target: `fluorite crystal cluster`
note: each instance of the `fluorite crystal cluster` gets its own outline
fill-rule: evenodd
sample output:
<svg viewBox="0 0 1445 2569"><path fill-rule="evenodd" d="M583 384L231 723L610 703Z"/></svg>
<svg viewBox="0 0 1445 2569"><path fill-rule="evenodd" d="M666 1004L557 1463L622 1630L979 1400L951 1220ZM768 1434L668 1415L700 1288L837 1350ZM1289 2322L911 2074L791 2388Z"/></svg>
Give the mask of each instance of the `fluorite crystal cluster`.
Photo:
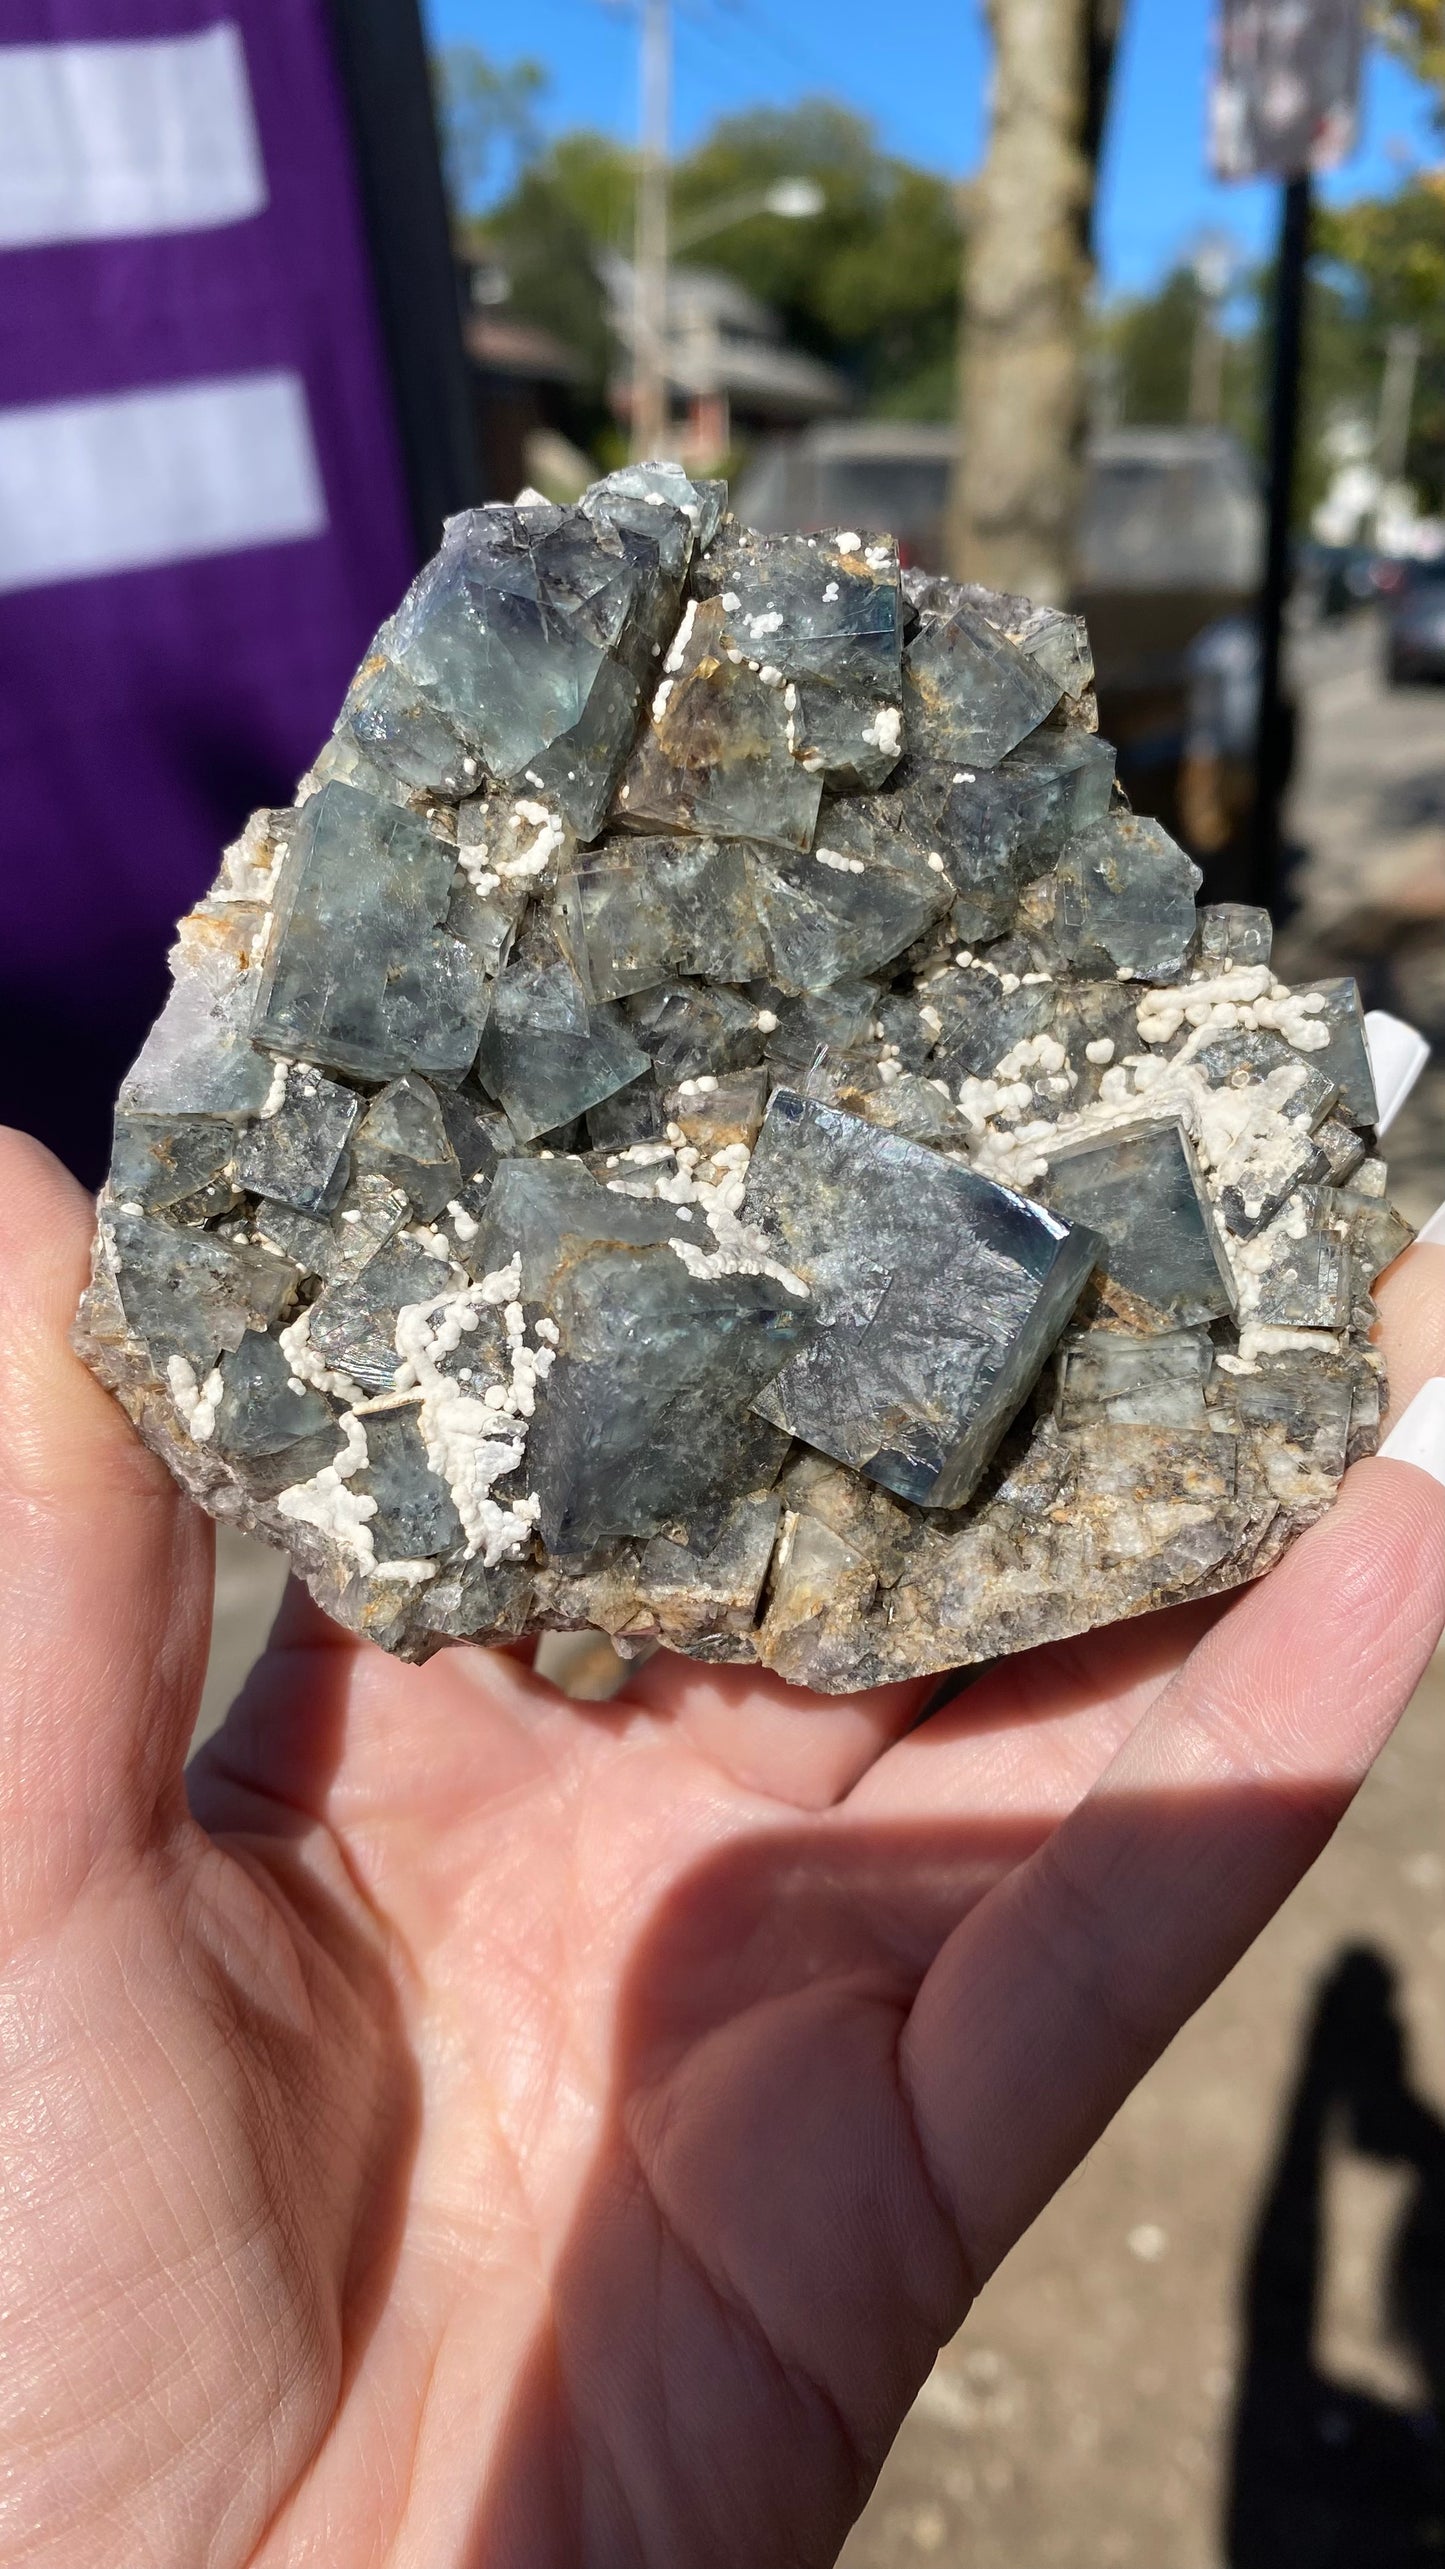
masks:
<svg viewBox="0 0 1445 2569"><path fill-rule="evenodd" d="M256 814L179 936L171 998L124 1086L79 1345L190 1492L280 1546L333 1615L410 1658L453 1638L585 1625L837 1691L979 1660L1249 1578L1326 1506L1347 1460L1374 1442L1383 1391L1369 1287L1409 1234L1385 1201L1369 1055L1353 984L1280 985L1264 912L1196 905L1197 870L1160 827L1127 809L1096 725L1088 635L1075 616L905 572L887 535L757 536L725 515L725 490L659 464L612 474L570 509L531 499L462 516L377 640L293 809Z"/></svg>

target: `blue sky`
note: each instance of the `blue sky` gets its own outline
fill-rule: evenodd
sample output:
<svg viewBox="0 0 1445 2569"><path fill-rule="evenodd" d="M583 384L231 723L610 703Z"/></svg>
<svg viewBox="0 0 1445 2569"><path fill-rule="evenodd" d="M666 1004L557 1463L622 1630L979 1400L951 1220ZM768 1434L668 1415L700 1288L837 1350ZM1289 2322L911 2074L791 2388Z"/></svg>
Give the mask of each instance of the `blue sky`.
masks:
<svg viewBox="0 0 1445 2569"><path fill-rule="evenodd" d="M720 113L827 92L871 114L887 147L948 174L963 175L977 163L983 132L987 47L977 0L912 0L906 17L871 0L678 0L675 147L686 148ZM1211 0L1127 0L1126 31L1106 160L1100 247L1106 291L1150 284L1206 226L1228 230L1252 256L1272 237L1277 199L1268 186L1218 186L1204 168L1204 93L1210 50ZM435 40L472 40L501 62L532 55L551 75L542 120L552 130L588 123L630 140L635 127L635 16L628 0L423 0ZM1429 130L1427 97L1397 65L1379 56L1368 67L1360 147L1351 163L1325 183L1331 197L1386 190L1403 167L1440 157Z"/></svg>

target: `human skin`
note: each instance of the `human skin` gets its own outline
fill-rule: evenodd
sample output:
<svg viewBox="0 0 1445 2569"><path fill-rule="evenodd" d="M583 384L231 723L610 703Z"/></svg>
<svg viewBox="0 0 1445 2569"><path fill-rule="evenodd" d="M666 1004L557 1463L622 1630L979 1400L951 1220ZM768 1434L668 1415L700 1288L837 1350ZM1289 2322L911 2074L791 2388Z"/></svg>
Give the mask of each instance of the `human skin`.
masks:
<svg viewBox="0 0 1445 2569"><path fill-rule="evenodd" d="M416 1671L342 1635L293 1590L264 1657L217 1740L182 1774L208 1647L211 1535L66 1344L89 1248L89 1203L36 1144L0 1136L0 1612L0 2564L11 2569L792 2569L832 2562L919 2384L986 2277L1319 1851L1407 1701L1445 1623L1445 1490L1414 1465L1375 1459L1351 1470L1336 1507L1261 1584L1221 1607L1175 1611L1006 1662L916 1728L928 1684L826 1701L749 1672L655 1658L608 1707L569 1704L518 1656L458 1647ZM1417 1248L1381 1289L1396 1409L1445 1364L1445 1251Z"/></svg>

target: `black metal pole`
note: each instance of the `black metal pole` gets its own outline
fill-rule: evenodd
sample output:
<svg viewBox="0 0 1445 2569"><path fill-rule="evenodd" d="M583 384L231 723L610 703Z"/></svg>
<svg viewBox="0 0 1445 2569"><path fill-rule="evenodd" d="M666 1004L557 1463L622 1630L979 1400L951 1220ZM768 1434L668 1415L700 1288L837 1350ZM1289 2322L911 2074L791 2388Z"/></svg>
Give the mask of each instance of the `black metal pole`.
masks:
<svg viewBox="0 0 1445 2569"><path fill-rule="evenodd" d="M1291 547L1302 372L1305 291L1311 217L1311 178L1306 174L1288 180L1284 190L1274 305L1269 434L1267 543L1260 607L1261 665L1256 749L1252 898L1278 916L1283 892L1281 810L1287 777L1290 725L1282 681L1284 626L1291 585Z"/></svg>

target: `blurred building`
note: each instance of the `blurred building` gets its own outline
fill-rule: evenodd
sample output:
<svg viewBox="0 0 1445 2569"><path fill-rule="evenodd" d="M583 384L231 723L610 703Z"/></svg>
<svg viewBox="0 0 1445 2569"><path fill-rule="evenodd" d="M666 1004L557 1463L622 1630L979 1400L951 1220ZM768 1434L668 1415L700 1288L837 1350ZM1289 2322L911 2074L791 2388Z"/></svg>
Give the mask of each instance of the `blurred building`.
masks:
<svg viewBox="0 0 1445 2569"><path fill-rule="evenodd" d="M678 454L695 469L711 468L738 446L798 432L849 407L849 388L839 371L788 344L781 322L769 307L728 275L702 267L676 266L670 271L666 327L666 368ZM634 332L634 274L631 262L614 254L601 262L612 330L623 355L623 368L613 388L614 405L623 418L630 413L631 388L626 369Z"/></svg>
<svg viewBox="0 0 1445 2569"><path fill-rule="evenodd" d="M588 370L583 358L552 330L509 311L510 280L502 263L490 258L473 262L463 273L463 338L470 369L482 487L491 498L509 499L525 484L538 481L537 453L559 440L571 445L578 433L579 400L584 397Z"/></svg>

